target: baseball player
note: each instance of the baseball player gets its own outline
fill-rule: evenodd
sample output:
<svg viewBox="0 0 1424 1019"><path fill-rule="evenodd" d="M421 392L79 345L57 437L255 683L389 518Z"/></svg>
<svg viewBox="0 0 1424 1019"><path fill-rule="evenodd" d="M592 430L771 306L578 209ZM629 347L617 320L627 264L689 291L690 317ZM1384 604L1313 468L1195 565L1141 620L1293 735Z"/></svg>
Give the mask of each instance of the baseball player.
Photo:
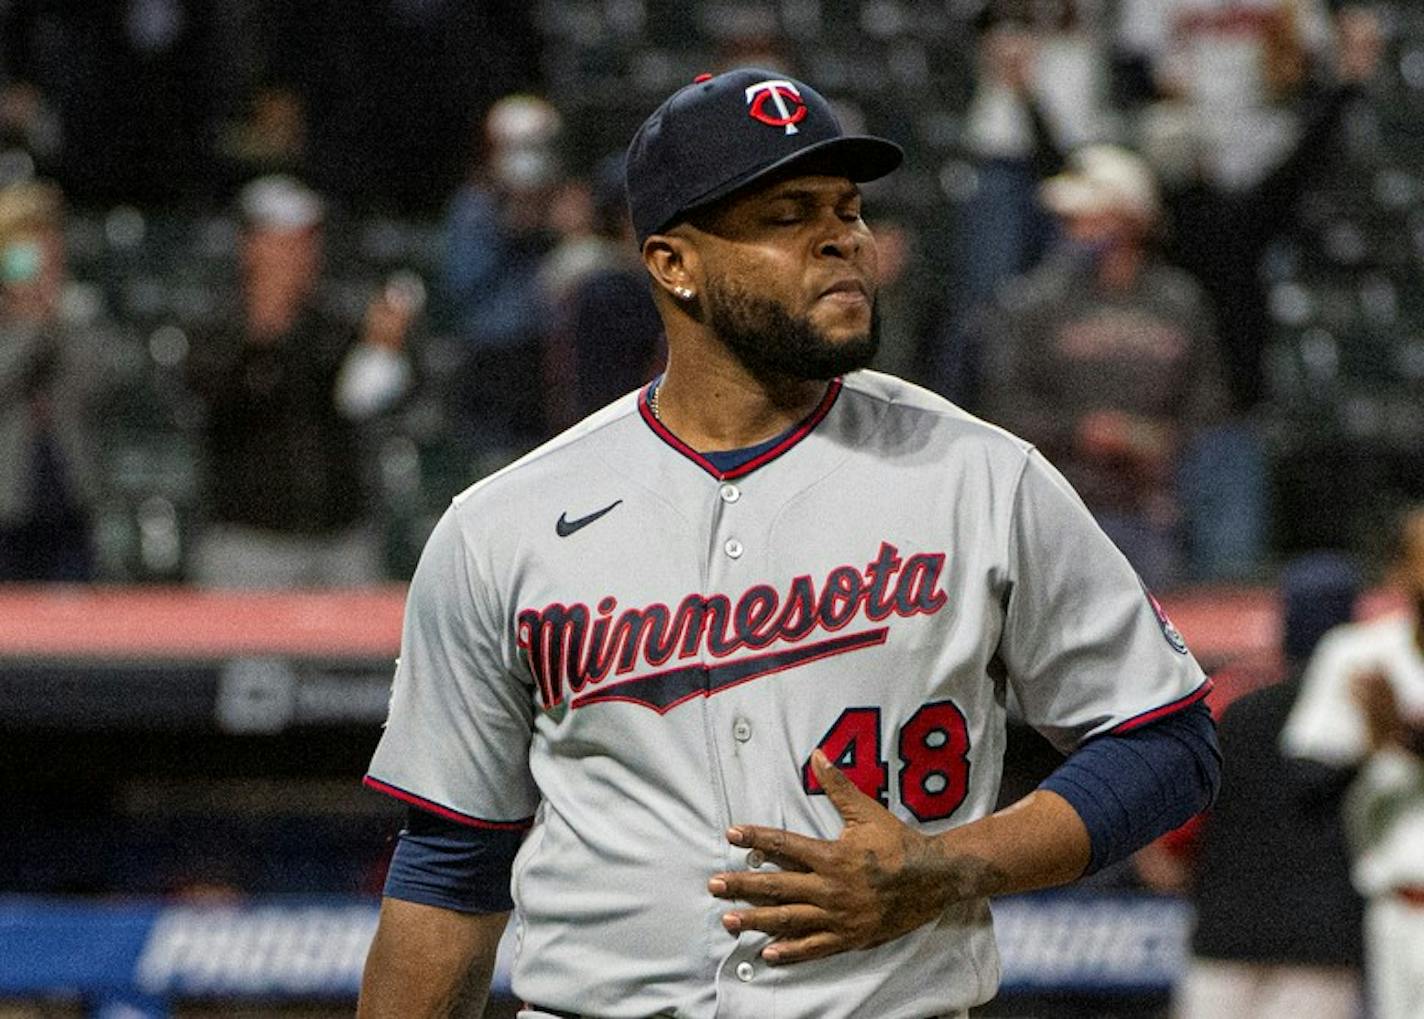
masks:
<svg viewBox="0 0 1424 1019"><path fill-rule="evenodd" d="M1321 642L1304 675L1301 694L1281 734L1282 749L1289 754L1338 767L1360 768L1347 797L1345 815L1354 843L1353 881L1367 901L1365 919L1366 972L1373 1014L1383 1019L1415 1019L1424 1014L1424 505L1403 515L1398 531L1392 577L1405 595L1411 611L1334 629Z"/></svg>
<svg viewBox="0 0 1424 1019"><path fill-rule="evenodd" d="M1176 631L1058 473L1028 445L906 382L864 370L875 354L877 253L856 185L893 171L902 151L882 138L844 135L823 96L770 70L738 69L679 89L639 128L626 160L630 211L669 344L666 374L458 496L432 534L412 583L389 717L366 782L413 807L395 853L362 988L361 1016L430 1016L479 1007L508 914L517 925L512 980L527 1017L958 1017L996 993L998 970L988 897L1072 880L1123 856L1207 805L1219 770L1203 675ZM1028 720L1070 756L1044 787L995 814L1010 693Z"/></svg>

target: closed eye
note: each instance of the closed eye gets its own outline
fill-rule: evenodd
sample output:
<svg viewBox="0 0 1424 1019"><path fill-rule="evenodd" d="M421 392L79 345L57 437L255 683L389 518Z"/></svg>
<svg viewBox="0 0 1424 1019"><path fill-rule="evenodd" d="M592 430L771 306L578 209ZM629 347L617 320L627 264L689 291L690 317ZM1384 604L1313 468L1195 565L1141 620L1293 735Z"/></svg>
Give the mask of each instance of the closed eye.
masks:
<svg viewBox="0 0 1424 1019"><path fill-rule="evenodd" d="M793 225L803 221L804 215L801 210L792 208L784 208L771 212L768 216L766 221L775 225Z"/></svg>

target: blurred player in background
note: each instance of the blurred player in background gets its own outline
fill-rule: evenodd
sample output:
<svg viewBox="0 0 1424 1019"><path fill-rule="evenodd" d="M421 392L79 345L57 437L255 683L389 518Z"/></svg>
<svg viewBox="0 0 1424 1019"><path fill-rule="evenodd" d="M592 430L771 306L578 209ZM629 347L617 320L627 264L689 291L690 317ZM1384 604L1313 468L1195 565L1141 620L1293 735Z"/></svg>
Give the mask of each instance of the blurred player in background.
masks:
<svg viewBox="0 0 1424 1019"><path fill-rule="evenodd" d="M1305 674L1301 695L1281 736L1285 752L1336 767L1360 768L1347 797L1346 818L1354 852L1353 877L1357 888L1366 898L1366 962L1372 1009L1377 1019L1416 1019L1424 1014L1424 506L1414 506L1401 516L1389 576L1407 600L1408 611L1334 629L1321 642Z"/></svg>
<svg viewBox="0 0 1424 1019"><path fill-rule="evenodd" d="M1223 790L1203 826L1200 853L1189 885L1197 916L1192 960L1174 999L1175 1019L1352 1019L1359 1014L1362 902L1351 886L1340 805L1354 769L1283 756L1278 745L1279 734L1300 692L1300 676L1316 644L1327 631L1351 620L1360 585L1359 570L1337 553L1316 553L1293 561L1282 573L1283 651L1289 673L1283 682L1247 694L1229 704L1218 723L1223 760Z"/></svg>

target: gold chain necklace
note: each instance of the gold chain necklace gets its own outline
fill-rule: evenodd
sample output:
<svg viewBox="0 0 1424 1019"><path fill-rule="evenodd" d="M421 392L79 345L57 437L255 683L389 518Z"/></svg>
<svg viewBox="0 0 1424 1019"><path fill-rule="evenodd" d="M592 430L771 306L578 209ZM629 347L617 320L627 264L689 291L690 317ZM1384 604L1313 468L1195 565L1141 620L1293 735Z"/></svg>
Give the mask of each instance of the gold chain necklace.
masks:
<svg viewBox="0 0 1424 1019"><path fill-rule="evenodd" d="M660 384L654 388L650 397L649 402L650 408L655 419L661 421L659 405Z"/></svg>

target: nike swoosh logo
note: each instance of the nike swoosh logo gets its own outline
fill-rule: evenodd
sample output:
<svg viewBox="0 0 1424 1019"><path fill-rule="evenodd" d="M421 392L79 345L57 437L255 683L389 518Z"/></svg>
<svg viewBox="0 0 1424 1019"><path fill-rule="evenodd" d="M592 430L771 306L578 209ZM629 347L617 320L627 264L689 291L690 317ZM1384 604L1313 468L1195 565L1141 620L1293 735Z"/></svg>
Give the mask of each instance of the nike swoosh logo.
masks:
<svg viewBox="0 0 1424 1019"><path fill-rule="evenodd" d="M556 523L556 533L561 537L568 537L580 529L597 520L609 512L622 502L621 498L608 506L583 517L571 521L566 519L566 514L561 513L560 517Z"/></svg>

